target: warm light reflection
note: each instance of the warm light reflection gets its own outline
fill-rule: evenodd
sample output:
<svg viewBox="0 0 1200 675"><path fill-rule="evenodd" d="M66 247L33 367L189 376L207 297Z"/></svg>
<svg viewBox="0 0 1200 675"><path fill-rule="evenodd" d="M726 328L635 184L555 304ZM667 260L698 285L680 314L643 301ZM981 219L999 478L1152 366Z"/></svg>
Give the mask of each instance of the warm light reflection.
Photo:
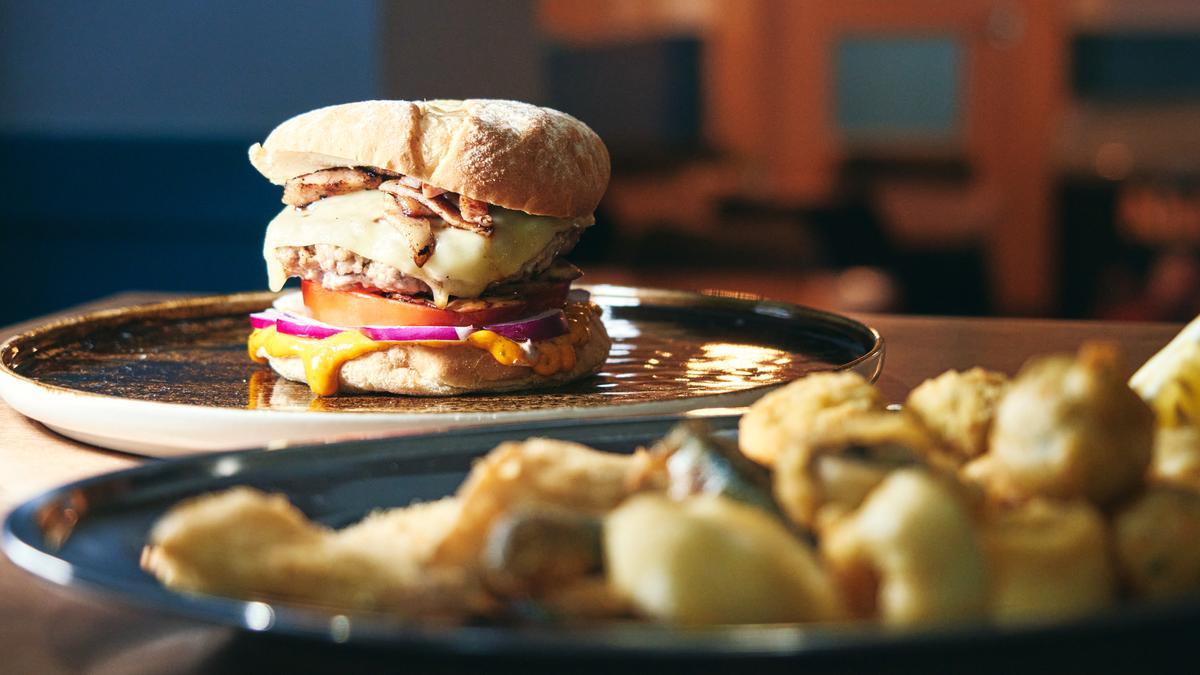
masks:
<svg viewBox="0 0 1200 675"><path fill-rule="evenodd" d="M330 637L337 643L344 643L348 641L350 637L352 624L349 618L339 613L330 619Z"/></svg>
<svg viewBox="0 0 1200 675"><path fill-rule="evenodd" d="M54 549L60 548L70 536L81 517L88 511L88 500L86 495L81 489L76 489L69 492L64 498L50 502L38 510L36 514L37 523L49 548Z"/></svg>
<svg viewBox="0 0 1200 675"><path fill-rule="evenodd" d="M630 320L624 319L612 318L609 316L604 316L604 322L605 328L614 342L613 349L615 350L623 348L627 351L632 347L628 345L620 345L620 341L626 341L641 335L642 333L638 326Z"/></svg>
<svg viewBox="0 0 1200 675"><path fill-rule="evenodd" d="M258 409L265 409L270 407L270 392L266 385L265 381L269 376L267 371L260 369L256 369L251 375L248 381L248 397L247 408L251 410Z"/></svg>
<svg viewBox="0 0 1200 675"><path fill-rule="evenodd" d="M270 629L273 625L275 621L275 614L273 608L266 603L254 601L246 604L243 613L244 623L247 628L257 631L264 631Z"/></svg>
<svg viewBox="0 0 1200 675"><path fill-rule="evenodd" d="M252 373L248 381L248 409L307 411L323 411L327 408L321 397L313 395L308 387L277 376L271 370L259 369Z"/></svg>
<svg viewBox="0 0 1200 675"><path fill-rule="evenodd" d="M758 385L776 380L784 367L792 363L792 357L788 352L768 347L729 343L707 343L701 347L700 353L686 361L686 373L692 388L725 390Z"/></svg>
<svg viewBox="0 0 1200 675"><path fill-rule="evenodd" d="M242 467L242 462L240 458L235 456L229 456L218 459L214 464L211 471L214 477L229 477L241 471Z"/></svg>
<svg viewBox="0 0 1200 675"><path fill-rule="evenodd" d="M321 397L315 396L305 384L290 381L282 377L276 377L269 398L270 408L274 410L292 410L297 411L320 410L321 403L314 405L314 401L320 401Z"/></svg>

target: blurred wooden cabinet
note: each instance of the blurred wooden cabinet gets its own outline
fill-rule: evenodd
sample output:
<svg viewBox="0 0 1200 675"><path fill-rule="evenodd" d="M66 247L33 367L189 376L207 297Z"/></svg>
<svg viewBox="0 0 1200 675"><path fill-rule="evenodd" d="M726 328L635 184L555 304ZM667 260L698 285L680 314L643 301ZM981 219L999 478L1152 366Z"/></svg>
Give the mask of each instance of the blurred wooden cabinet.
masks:
<svg viewBox="0 0 1200 675"><path fill-rule="evenodd" d="M884 205L902 237L971 240L985 249L994 307L1003 313L1041 314L1051 310L1055 296L1055 233L1052 225L1053 139L1065 100L1065 3L1039 0L853 0L623 1L607 3L541 0L538 9L543 28L558 39L585 41L619 40L655 34L689 33L704 37L705 136L710 143L740 161L740 190L783 203L813 203L829 196L841 166L849 157L873 157L962 161L968 179L949 190L910 189L904 183L884 189ZM928 94L887 80L888 72L851 72L845 69L858 51L885 55L881 67L888 66L887 46L941 51L952 64L937 77L949 79L949 102L910 100ZM899 90L902 105L942 106L950 111L943 128L881 127L872 133L870 113L856 117L843 108L844 98L854 96L854 78L861 75Z"/></svg>

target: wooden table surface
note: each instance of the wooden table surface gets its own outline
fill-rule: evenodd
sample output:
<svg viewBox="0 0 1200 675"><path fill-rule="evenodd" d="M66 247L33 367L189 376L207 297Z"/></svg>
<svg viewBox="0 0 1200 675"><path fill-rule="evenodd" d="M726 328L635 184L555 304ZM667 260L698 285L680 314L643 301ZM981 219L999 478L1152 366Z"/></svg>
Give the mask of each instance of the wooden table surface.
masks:
<svg viewBox="0 0 1200 675"><path fill-rule="evenodd" d="M335 651L216 628L132 608L113 598L91 596L51 586L20 570L5 558L0 559L0 672L24 673L261 672L278 672L323 666L336 668L399 663L394 654ZM1103 339L1121 344L1132 366L1143 362L1180 328L1174 325L882 316L861 316L884 334L888 349L880 387L891 400L901 400L909 389L947 369L979 365L1012 373L1031 355L1057 351L1070 351L1086 340ZM136 465L141 459L68 440L25 418L0 401L0 510L6 511L34 494L67 481ZM159 299L163 294L132 293L116 296L72 310L112 307ZM418 661L421 671L446 671L471 664L425 655ZM0 330L0 339L18 330L19 325Z"/></svg>

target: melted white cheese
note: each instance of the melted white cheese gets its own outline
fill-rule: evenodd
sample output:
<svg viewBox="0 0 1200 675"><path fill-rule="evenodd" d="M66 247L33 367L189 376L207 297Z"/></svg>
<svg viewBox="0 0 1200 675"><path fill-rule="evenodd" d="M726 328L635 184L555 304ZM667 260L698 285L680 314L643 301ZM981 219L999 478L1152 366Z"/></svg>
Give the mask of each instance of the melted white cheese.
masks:
<svg viewBox="0 0 1200 675"><path fill-rule="evenodd" d="M491 206L494 229L491 236L435 224L436 248L422 268L415 265L404 228L419 226L420 221L394 216L385 219L385 213L393 198L389 194L372 189L320 199L304 208L286 207L269 224L264 243L264 257L267 263L270 289L277 291L283 287L287 275L273 252L276 248L287 246L301 247L322 244L339 246L365 257L397 268L405 275L422 280L431 287L436 305L444 306L450 296L476 297L491 283L517 273L525 263L542 251L558 233L570 228L588 226L593 219L562 219L532 215Z"/></svg>

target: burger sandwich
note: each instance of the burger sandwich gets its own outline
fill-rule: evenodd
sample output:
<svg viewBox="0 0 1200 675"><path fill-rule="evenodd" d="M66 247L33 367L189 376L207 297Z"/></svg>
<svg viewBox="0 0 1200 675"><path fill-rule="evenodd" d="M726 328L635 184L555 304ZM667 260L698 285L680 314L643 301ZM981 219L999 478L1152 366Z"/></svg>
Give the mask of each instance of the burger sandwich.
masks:
<svg viewBox="0 0 1200 675"><path fill-rule="evenodd" d="M321 108L287 120L249 150L251 164L272 182L283 186L284 209L269 223L264 245L270 288L278 292L290 276L300 278L301 292L281 296L272 308L251 316L250 356L290 380L306 382L318 396L353 391L435 396L560 385L597 372L612 345L596 308L569 285L581 272L563 259L594 220L593 212L606 188L610 172L607 148L588 126L564 113L523 103L497 100L433 101L368 101Z"/></svg>

